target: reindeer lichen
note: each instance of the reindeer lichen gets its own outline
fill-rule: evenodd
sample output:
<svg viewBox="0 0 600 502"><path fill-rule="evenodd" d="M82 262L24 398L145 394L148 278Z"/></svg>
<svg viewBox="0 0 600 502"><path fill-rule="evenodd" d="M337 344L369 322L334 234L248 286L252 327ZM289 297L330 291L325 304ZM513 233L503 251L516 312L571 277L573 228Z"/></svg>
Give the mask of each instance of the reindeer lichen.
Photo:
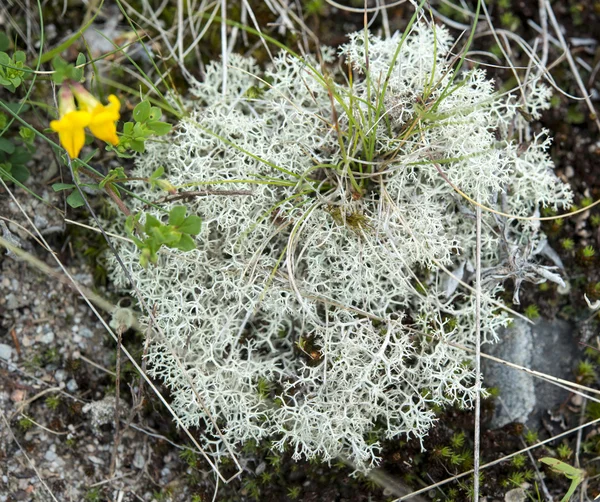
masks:
<svg viewBox="0 0 600 502"><path fill-rule="evenodd" d="M442 27L416 23L403 41L401 33L388 39L354 33L339 54L353 70L352 82L331 49L323 50L320 58L300 58L283 51L264 72L252 59L231 55L227 70L227 88L223 93L221 64L211 63L187 104L191 113L176 126L168 142L148 144L146 153L138 158L134 177L147 177L162 165L170 182L181 190L211 190L209 195L185 199L189 214L201 215L204 225L191 252L161 247L156 266L141 268L135 246L115 241L122 259L148 305L155 306L160 334L153 333L148 358L150 372L170 386L175 410L186 425L202 427L206 446L216 457L227 453L206 409L221 426L224 439L232 445L269 437L275 450L289 445L298 457L331 459L343 453L364 467L377 462L381 444L369 435L377 427L388 440L404 435L422 438L437 419L434 409L448 405L471 406L475 395L471 355L457 346L474 347L475 296L456 279L472 284L475 247L475 211L471 200L512 215L532 215L543 206L568 207L571 201L570 189L553 174L546 132L533 134L521 110L536 118L548 104L549 91L536 79L523 83L527 104L511 94L499 95L483 70L458 71L452 66L450 34ZM497 330L510 320L495 300L506 277L515 278L527 264L527 281L561 280L557 274L532 261L545 240L535 222L509 219L483 211L481 328L484 341L495 341ZM130 287L114 261L112 279L125 290ZM132 186L146 199L157 198L150 189L134 182ZM450 279L440 267L455 271Z"/></svg>

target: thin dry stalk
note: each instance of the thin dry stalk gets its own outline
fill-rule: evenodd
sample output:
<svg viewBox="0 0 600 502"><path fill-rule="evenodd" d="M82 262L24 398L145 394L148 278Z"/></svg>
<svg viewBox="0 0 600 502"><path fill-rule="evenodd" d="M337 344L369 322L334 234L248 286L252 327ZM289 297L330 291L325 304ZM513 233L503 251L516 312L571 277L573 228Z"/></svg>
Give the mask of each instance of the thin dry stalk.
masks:
<svg viewBox="0 0 600 502"><path fill-rule="evenodd" d="M476 271L475 286L476 290L475 295L475 352L475 387L476 391L475 402L475 414L474 419L475 423L474 436L474 468L473 497L474 501L478 502L479 498L479 480L480 458L480 431L481 409L481 209L478 205L476 209L476 263L475 267Z"/></svg>

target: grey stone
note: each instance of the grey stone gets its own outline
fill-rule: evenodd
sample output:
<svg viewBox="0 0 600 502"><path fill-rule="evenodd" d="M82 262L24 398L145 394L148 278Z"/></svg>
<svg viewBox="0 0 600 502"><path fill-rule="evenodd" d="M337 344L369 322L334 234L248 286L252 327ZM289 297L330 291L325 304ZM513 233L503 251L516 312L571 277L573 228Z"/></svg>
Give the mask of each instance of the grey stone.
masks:
<svg viewBox="0 0 600 502"><path fill-rule="evenodd" d="M500 334L500 340L497 344L484 346L483 352L523 367L567 380L573 380L573 371L579 352L575 331L571 325L564 321L556 319L551 321L542 320L533 326L521 320L516 320L511 327ZM499 394L493 418L490 424L490 428L498 428L512 422L519 422L537 428L541 418L547 416L548 410L558 406L568 397L568 392L559 387L523 371L492 361L483 359L482 366L485 386L498 388Z"/></svg>
<svg viewBox="0 0 600 502"><path fill-rule="evenodd" d="M78 389L78 385L76 381L73 379L71 379L67 382L66 387L69 392L74 392Z"/></svg>
<svg viewBox="0 0 600 502"><path fill-rule="evenodd" d="M516 488L509 491L505 494L504 501L507 502L525 502L527 499L526 491L521 488Z"/></svg>
<svg viewBox="0 0 600 502"><path fill-rule="evenodd" d="M46 344L50 344L54 342L55 336L54 332L50 330L47 330L40 338L40 342Z"/></svg>
<svg viewBox="0 0 600 502"><path fill-rule="evenodd" d="M12 356L12 352L13 348L6 344L1 343L3 344L0 344L0 359L2 359L9 362Z"/></svg>
<svg viewBox="0 0 600 502"><path fill-rule="evenodd" d="M139 450L139 449L135 451L132 464L138 469L142 469L144 467L145 463L145 458L141 450Z"/></svg>
<svg viewBox="0 0 600 502"><path fill-rule="evenodd" d="M66 371L64 369L60 369L56 371L54 376L56 381L59 383L65 381L68 375Z"/></svg>
<svg viewBox="0 0 600 502"><path fill-rule="evenodd" d="M533 411L536 405L535 388L532 376L526 373L483 358L482 363L482 370L484 377L484 385L488 387L497 387L501 401L497 400L493 419L490 425L491 428L498 428L514 421L524 423ZM520 320L515 320L511 328L504 331L500 336L500 340L497 344L484 347L482 351L501 359L526 367L531 367L533 347L533 337L530 325Z"/></svg>

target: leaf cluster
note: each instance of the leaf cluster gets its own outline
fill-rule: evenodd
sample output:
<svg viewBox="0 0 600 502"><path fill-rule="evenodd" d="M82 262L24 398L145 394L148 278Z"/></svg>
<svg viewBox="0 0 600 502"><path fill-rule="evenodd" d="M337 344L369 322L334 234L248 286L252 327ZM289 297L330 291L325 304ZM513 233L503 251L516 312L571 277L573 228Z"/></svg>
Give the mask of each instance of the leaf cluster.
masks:
<svg viewBox="0 0 600 502"><path fill-rule="evenodd" d="M31 154L33 150L33 140L27 128L21 128L18 135L13 133L10 137L6 137L0 133L0 178L6 180L10 180L14 179L22 183L28 179L30 173L26 166L31 158ZM18 103L6 103L7 107L16 112L25 110L27 105L21 105ZM6 114L0 113L0 130L3 131L8 128L8 120Z"/></svg>
<svg viewBox="0 0 600 502"><path fill-rule="evenodd" d="M196 235L200 232L201 224L201 218L195 215L186 216L187 207L183 206L175 206L169 213L168 223L164 224L151 214L146 214L145 223L143 228L139 222L142 213L131 215L127 218L125 226L127 232L141 252L140 263L145 269L150 263L156 264L158 257L157 252L164 245L170 248L182 251L189 251L195 248L195 243L191 236ZM134 233L134 229L143 234L143 238L137 237Z"/></svg>
<svg viewBox="0 0 600 502"><path fill-rule="evenodd" d="M22 51L14 51L12 57L5 51L8 50L10 43L8 38L4 33L0 32L0 84L13 93L23 83L24 69L28 69L25 64L26 58L26 54Z"/></svg>
<svg viewBox="0 0 600 502"><path fill-rule="evenodd" d="M79 53L75 64L69 63L59 56L55 56L52 60L52 66L54 70L52 77L53 82L58 85L62 84L66 80L70 80L78 82L83 82L84 76L83 66L86 62L86 57L83 53Z"/></svg>
<svg viewBox="0 0 600 502"><path fill-rule="evenodd" d="M148 100L143 100L133 109L133 122L124 122L119 144L117 147L106 147L110 150L114 150L119 157L131 157L127 150L142 154L145 150L145 142L152 136L160 136L168 134L172 128L171 124L160 121L162 111L157 107L153 107Z"/></svg>

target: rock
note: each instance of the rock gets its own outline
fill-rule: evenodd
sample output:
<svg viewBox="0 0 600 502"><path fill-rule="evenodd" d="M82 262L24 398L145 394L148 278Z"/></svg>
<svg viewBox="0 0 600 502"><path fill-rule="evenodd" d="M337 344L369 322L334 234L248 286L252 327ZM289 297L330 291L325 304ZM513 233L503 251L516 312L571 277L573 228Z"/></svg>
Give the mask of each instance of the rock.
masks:
<svg viewBox="0 0 600 502"><path fill-rule="evenodd" d="M45 229L48 225L49 224L48 220L45 216L37 214L34 217L34 224L37 228L39 230Z"/></svg>
<svg viewBox="0 0 600 502"><path fill-rule="evenodd" d="M255 473L256 476L260 476L266 469L266 462L262 461L256 468Z"/></svg>
<svg viewBox="0 0 600 502"><path fill-rule="evenodd" d="M65 381L68 375L66 371L64 369L60 369L56 371L54 376L56 381L59 383Z"/></svg>
<svg viewBox="0 0 600 502"><path fill-rule="evenodd" d="M526 502L527 498L526 492L521 488L516 488L509 491L505 494L504 501L507 502Z"/></svg>
<svg viewBox="0 0 600 502"><path fill-rule="evenodd" d="M12 354L13 348L6 344L1 343L3 344L0 344L0 359L2 359L6 361L10 361L12 356Z"/></svg>
<svg viewBox="0 0 600 502"><path fill-rule="evenodd" d="M524 423L533 411L536 405L535 388L532 376L526 373L489 360L482 359L482 372L484 376L484 385L488 387L497 387L501 401L497 400L493 418L490 427L498 428L514 421ZM524 321L515 320L512 327L500 335L500 341L494 345L484 346L482 351L503 360L525 367L530 367L532 358L533 346L533 337L530 325Z"/></svg>
<svg viewBox="0 0 600 502"><path fill-rule="evenodd" d="M66 387L68 391L73 393L74 392L78 389L78 385L76 381L73 379L71 379L67 382Z"/></svg>
<svg viewBox="0 0 600 502"><path fill-rule="evenodd" d="M500 334L500 340L497 344L483 346L483 352L524 367L567 380L573 380L573 372L579 351L574 329L567 322L558 319L551 321L543 320L534 325L521 320L515 320L512 327ZM563 403L568 398L568 392L552 384L523 371L490 360L482 359L482 369L485 387L497 387L501 399L497 400L493 418L490 424L490 428L498 428L512 422L524 423L536 429L542 416L547 416L548 410Z"/></svg>
<svg viewBox="0 0 600 502"><path fill-rule="evenodd" d="M54 462L58 456L52 447L46 452L46 453L44 457L48 462Z"/></svg>
<svg viewBox="0 0 600 502"><path fill-rule="evenodd" d="M83 337L88 338L93 338L94 334L93 333L90 329L86 327L82 327L80 330L79 334Z"/></svg>
<svg viewBox="0 0 600 502"><path fill-rule="evenodd" d="M144 467L145 463L145 458L141 450L139 450L139 449L135 451L132 463L134 464L132 465L138 469L142 469Z"/></svg>
<svg viewBox="0 0 600 502"><path fill-rule="evenodd" d="M54 332L50 330L48 330L40 337L39 341L42 343L46 344L50 344L54 342L55 336Z"/></svg>
<svg viewBox="0 0 600 502"><path fill-rule="evenodd" d="M26 391L22 389L15 389L11 394L10 398L13 403L19 403L23 401L25 399L26 395Z"/></svg>
<svg viewBox="0 0 600 502"><path fill-rule="evenodd" d="M104 460L96 456L90 455L88 458L91 462L98 465L102 465L104 464Z"/></svg>

